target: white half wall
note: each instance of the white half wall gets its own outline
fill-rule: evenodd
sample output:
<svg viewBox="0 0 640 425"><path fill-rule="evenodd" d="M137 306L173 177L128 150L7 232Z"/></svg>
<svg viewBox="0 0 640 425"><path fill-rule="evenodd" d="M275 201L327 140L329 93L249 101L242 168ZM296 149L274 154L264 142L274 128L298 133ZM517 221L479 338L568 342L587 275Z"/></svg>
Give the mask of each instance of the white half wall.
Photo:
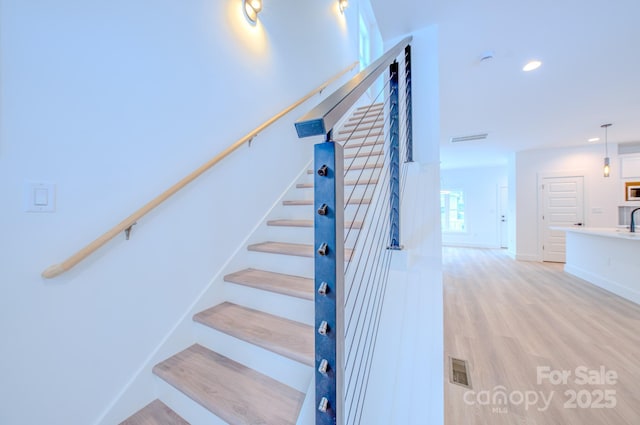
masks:
<svg viewBox="0 0 640 425"><path fill-rule="evenodd" d="M576 232L567 232L567 261L565 267L565 271L635 303L640 305L640 282L638 275L640 268L638 261L640 254L640 241L625 238L587 234Z"/></svg>
<svg viewBox="0 0 640 425"><path fill-rule="evenodd" d="M401 424L405 425L444 424L443 365L444 340L443 329L442 263L439 197L439 100L438 27L429 27L413 34L412 55L414 122L414 163L400 168L407 171L407 180L402 200L401 223L401 242L405 250L393 253L392 267L381 321L371 377L367 391L362 423L374 425ZM389 47L399 40L388 41Z"/></svg>

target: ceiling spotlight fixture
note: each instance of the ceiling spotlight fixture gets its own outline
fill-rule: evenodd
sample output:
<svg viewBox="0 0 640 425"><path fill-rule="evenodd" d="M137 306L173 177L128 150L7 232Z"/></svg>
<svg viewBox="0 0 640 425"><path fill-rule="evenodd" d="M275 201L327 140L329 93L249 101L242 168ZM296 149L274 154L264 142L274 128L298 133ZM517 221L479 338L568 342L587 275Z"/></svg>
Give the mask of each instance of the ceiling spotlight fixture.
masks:
<svg viewBox="0 0 640 425"><path fill-rule="evenodd" d="M262 0L243 0L243 9L245 16L253 26L257 23L257 19L258 15L262 9Z"/></svg>
<svg viewBox="0 0 640 425"><path fill-rule="evenodd" d="M523 71L527 72L532 71L539 68L542 64L542 62L538 60L531 60L533 61L529 61L523 68Z"/></svg>
<svg viewBox="0 0 640 425"><path fill-rule="evenodd" d="M345 9L348 7L348 0L338 0L338 3L340 12L344 14Z"/></svg>
<svg viewBox="0 0 640 425"><path fill-rule="evenodd" d="M604 169L604 177L610 177L610 159L608 155L608 128L613 124L609 123L608 124L604 124L600 127L605 129L605 148Z"/></svg>

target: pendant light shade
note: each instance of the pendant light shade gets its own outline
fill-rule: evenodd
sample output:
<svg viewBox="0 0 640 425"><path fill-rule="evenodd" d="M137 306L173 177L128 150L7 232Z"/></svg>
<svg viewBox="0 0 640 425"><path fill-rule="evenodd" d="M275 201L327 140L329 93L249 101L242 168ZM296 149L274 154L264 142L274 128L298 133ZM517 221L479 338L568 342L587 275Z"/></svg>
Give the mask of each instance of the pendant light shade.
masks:
<svg viewBox="0 0 640 425"><path fill-rule="evenodd" d="M605 152L604 165L603 174L606 178L610 177L610 159L608 155L608 128L613 124L609 123L608 124L604 124L600 127L605 129Z"/></svg>

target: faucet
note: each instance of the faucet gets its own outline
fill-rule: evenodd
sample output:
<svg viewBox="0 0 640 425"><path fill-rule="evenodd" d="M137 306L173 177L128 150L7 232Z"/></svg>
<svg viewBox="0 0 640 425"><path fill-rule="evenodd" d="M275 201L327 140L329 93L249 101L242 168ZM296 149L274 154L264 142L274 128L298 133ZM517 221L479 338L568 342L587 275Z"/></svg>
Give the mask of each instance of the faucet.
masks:
<svg viewBox="0 0 640 425"><path fill-rule="evenodd" d="M630 228L630 232L635 233L635 224L634 213L640 210L640 208L635 208L631 213Z"/></svg>

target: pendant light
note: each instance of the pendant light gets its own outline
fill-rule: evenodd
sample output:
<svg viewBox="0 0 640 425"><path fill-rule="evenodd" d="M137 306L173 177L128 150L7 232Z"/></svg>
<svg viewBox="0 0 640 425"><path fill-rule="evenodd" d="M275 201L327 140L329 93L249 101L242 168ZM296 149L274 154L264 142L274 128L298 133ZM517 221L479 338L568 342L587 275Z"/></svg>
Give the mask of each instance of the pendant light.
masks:
<svg viewBox="0 0 640 425"><path fill-rule="evenodd" d="M613 124L609 123L608 124L604 124L600 127L605 129L605 148L604 169L604 177L608 178L609 176L610 178L610 159L608 155L608 138L607 140L608 132L608 128Z"/></svg>

